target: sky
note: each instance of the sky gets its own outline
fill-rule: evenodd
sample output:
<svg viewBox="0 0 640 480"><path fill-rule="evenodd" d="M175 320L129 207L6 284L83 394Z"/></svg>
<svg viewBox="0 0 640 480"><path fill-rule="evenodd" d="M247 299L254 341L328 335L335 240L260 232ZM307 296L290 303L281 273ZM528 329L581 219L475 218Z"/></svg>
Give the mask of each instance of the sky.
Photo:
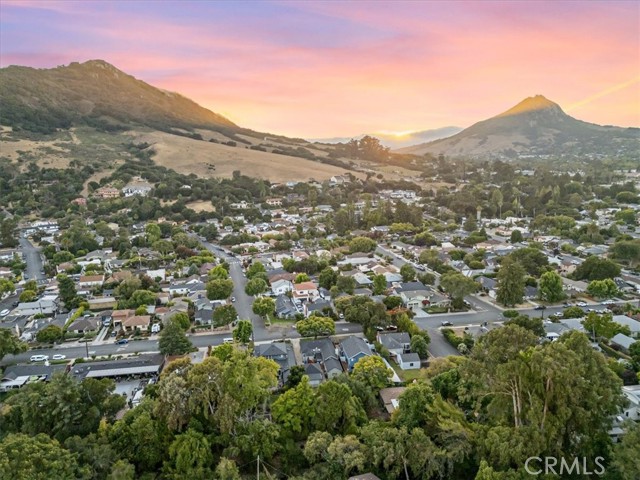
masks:
<svg viewBox="0 0 640 480"><path fill-rule="evenodd" d="M21 65L44 68L99 58L134 76L158 87L180 93L242 126L256 130L304 138L343 137L364 133L417 131L454 125L464 127L502 112L527 97L541 93L576 118L598 124L640 127L640 1L411 1L227 1L92 1L0 0L0 66Z"/></svg>

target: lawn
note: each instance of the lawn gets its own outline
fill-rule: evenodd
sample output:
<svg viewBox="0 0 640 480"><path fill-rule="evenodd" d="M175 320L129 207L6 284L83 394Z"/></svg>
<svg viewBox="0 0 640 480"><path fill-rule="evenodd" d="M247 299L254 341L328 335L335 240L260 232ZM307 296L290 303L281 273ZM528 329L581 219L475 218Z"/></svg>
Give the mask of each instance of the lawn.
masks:
<svg viewBox="0 0 640 480"><path fill-rule="evenodd" d="M394 362L390 361L389 362L392 366L392 367L399 377L406 383L411 383L413 380L425 378L426 373L426 369L422 368L413 370L403 370L397 365Z"/></svg>

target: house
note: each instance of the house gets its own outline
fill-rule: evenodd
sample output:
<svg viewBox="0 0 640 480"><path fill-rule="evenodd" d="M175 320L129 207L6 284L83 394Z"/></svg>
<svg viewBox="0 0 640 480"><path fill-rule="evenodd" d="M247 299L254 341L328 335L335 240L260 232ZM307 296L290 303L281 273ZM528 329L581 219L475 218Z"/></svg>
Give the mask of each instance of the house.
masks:
<svg viewBox="0 0 640 480"><path fill-rule="evenodd" d="M293 291L293 297L299 300L314 301L319 297L319 293L317 285L313 282L305 282L294 284Z"/></svg>
<svg viewBox="0 0 640 480"><path fill-rule="evenodd" d="M562 277L563 286L565 291L569 293L582 293L586 292L588 285L586 282L574 280L569 279L565 277Z"/></svg>
<svg viewBox="0 0 640 480"><path fill-rule="evenodd" d="M419 355L416 353L406 353L399 356L400 357L398 363L401 369L404 370L415 369L419 369L421 365L421 361Z"/></svg>
<svg viewBox="0 0 640 480"><path fill-rule="evenodd" d="M342 365L332 341L327 338L312 340L302 340L300 343L301 354L304 363L314 363L319 364L324 368L324 372L327 378L331 379L343 373Z"/></svg>
<svg viewBox="0 0 640 480"><path fill-rule="evenodd" d="M611 343L620 347L625 351L628 351L632 344L636 342L635 339L621 333L617 333L614 337L611 338Z"/></svg>
<svg viewBox="0 0 640 480"><path fill-rule="evenodd" d="M373 285L373 281L366 275L363 273L359 272L353 275L353 277L357 286L364 287L368 286Z"/></svg>
<svg viewBox="0 0 640 480"><path fill-rule="evenodd" d="M36 365L11 365L6 367L0 379L0 392L6 392L13 389L18 389L27 384L40 382L49 381L56 372L65 372L67 365L50 365L38 364Z"/></svg>
<svg viewBox="0 0 640 480"><path fill-rule="evenodd" d="M114 309L117 305L117 300L113 297L98 297L94 298L88 299L89 307L92 311L97 311L107 309Z"/></svg>
<svg viewBox="0 0 640 480"><path fill-rule="evenodd" d="M339 345L340 355L347 364L348 370L352 371L354 366L360 359L371 355L371 350L365 341L361 338L352 335L341 341Z"/></svg>
<svg viewBox="0 0 640 480"><path fill-rule="evenodd" d="M68 328L68 331L78 334L85 334L90 332L94 332L100 329L102 322L100 318L96 317L80 317L73 322Z"/></svg>
<svg viewBox="0 0 640 480"><path fill-rule="evenodd" d="M102 187L97 189L93 192L93 196L97 198L106 199L111 199L120 197L120 192L118 189L111 187Z"/></svg>
<svg viewBox="0 0 640 480"><path fill-rule="evenodd" d="M379 394L383 404L385 408L389 414L393 413L399 406L399 399L402 394L406 389L406 387L393 387L391 388L384 388L380 390Z"/></svg>
<svg viewBox="0 0 640 480"><path fill-rule="evenodd" d="M555 341L564 333L571 330L569 327L561 323L554 323L550 321L544 321L545 338L550 341Z"/></svg>
<svg viewBox="0 0 640 480"><path fill-rule="evenodd" d="M277 296L289 292L293 291L294 287L293 282L287 279L282 278L274 281L271 284L271 289L274 295Z"/></svg>
<svg viewBox="0 0 640 480"><path fill-rule="evenodd" d="M305 365L304 370L305 368L305 373L309 378L309 384L313 387L317 386L324 381L324 374L321 368L318 364L310 363Z"/></svg>
<svg viewBox="0 0 640 480"><path fill-rule="evenodd" d="M104 275L101 274L97 275L82 275L79 280L78 285L81 288L89 288L98 287L102 285L104 281Z"/></svg>
<svg viewBox="0 0 640 480"><path fill-rule="evenodd" d="M640 322L629 317L625 315L615 315L611 318L614 322L622 326L626 326L630 328L629 329L632 335L636 335L640 334Z"/></svg>
<svg viewBox="0 0 640 480"><path fill-rule="evenodd" d="M123 310L114 310L112 313L112 318L114 327L122 327L125 320L134 315L136 310L128 309Z"/></svg>
<svg viewBox="0 0 640 480"><path fill-rule="evenodd" d="M390 333L378 333L376 337L378 342L382 344L396 360L396 362L400 363L400 356L410 352L410 338L408 333L404 332L392 332Z"/></svg>
<svg viewBox="0 0 640 480"><path fill-rule="evenodd" d="M312 313L317 312L323 314L326 308L330 311L333 311L332 304L328 301L323 299L319 299L313 303L308 303L304 305L304 313L305 317L309 317Z"/></svg>
<svg viewBox="0 0 640 480"><path fill-rule="evenodd" d="M278 372L281 383L286 382L291 367L296 365L296 362L292 345L290 343L280 342L274 342L269 344L262 344L256 345L253 354L257 357L263 357L275 361L280 367Z"/></svg>
<svg viewBox="0 0 640 480"><path fill-rule="evenodd" d="M276 297L275 302L276 315L280 318L289 319L293 319L296 314L300 313L297 309L292 300L288 296L284 295L280 295Z"/></svg>
<svg viewBox="0 0 640 480"><path fill-rule="evenodd" d="M152 185L146 182L139 178L133 180L122 189L123 194L127 197L136 196L147 196L153 187Z"/></svg>
<svg viewBox="0 0 640 480"><path fill-rule="evenodd" d="M138 329L142 331L148 331L151 323L151 315L134 315L128 318L121 324L125 332L132 332Z"/></svg>
<svg viewBox="0 0 640 480"><path fill-rule="evenodd" d="M640 385L632 385L628 386L622 386L622 392L628 401L628 405L625 409L622 415L625 419L630 419L636 421L640 421Z"/></svg>
<svg viewBox="0 0 640 480"><path fill-rule="evenodd" d="M13 313L18 316L27 316L39 314L48 315L54 314L58 308L58 295L46 295L36 301L32 302L21 302L16 308Z"/></svg>
<svg viewBox="0 0 640 480"><path fill-rule="evenodd" d="M125 377L138 376L155 377L160 374L165 363L165 356L161 354L141 354L143 355L129 357L120 359L85 363L75 363L69 374L80 380L87 378L104 378Z"/></svg>

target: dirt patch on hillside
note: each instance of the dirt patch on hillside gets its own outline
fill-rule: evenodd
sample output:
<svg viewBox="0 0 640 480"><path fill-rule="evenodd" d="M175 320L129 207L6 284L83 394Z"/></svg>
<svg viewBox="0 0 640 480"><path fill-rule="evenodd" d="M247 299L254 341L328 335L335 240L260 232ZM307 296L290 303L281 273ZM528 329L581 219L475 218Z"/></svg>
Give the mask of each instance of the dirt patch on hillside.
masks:
<svg viewBox="0 0 640 480"><path fill-rule="evenodd" d="M195 201L184 204L189 208L197 212L215 212L216 210L210 201Z"/></svg>

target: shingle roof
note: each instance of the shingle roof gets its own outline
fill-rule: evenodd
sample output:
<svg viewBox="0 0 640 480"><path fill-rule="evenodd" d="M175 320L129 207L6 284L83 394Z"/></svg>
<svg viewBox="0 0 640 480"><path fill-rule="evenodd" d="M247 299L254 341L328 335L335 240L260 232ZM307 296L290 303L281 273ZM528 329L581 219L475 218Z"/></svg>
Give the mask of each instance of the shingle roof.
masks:
<svg viewBox="0 0 640 480"><path fill-rule="evenodd" d="M342 349L344 353L347 358L354 358L357 354L362 353L369 355L371 354L371 350L362 338L354 336L349 336L341 342Z"/></svg>

